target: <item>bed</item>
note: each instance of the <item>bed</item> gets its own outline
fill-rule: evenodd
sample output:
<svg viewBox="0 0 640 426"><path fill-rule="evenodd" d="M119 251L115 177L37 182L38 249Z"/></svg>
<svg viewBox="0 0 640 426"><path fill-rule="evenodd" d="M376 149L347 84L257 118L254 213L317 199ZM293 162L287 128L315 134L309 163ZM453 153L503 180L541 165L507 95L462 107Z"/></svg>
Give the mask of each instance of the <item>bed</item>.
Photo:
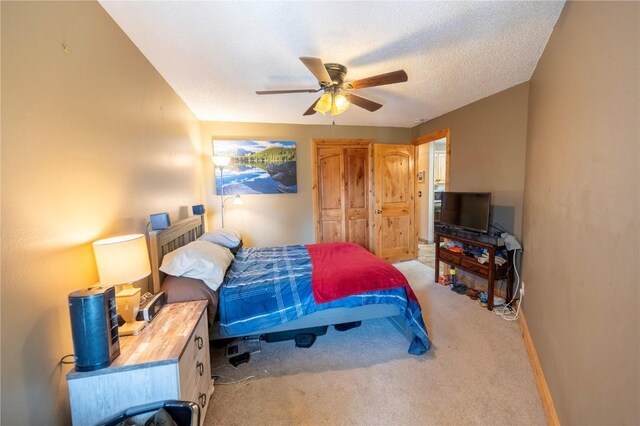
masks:
<svg viewBox="0 0 640 426"><path fill-rule="evenodd" d="M178 222L164 231L150 231L150 242L153 292L166 291L170 294L177 288L184 289L185 282L192 291L190 297L209 300L210 336L212 340L271 333L347 323L386 317L406 337L410 344L409 353L418 355L428 351L430 344L417 301L410 290L402 287L352 295L317 304L310 295L311 287L312 264L307 253L312 246L289 246L262 248L242 248L238 251L219 291L212 292L204 285L180 277L179 285L174 277L168 276L159 270L163 259L167 254L196 240L204 234L204 216L194 216ZM248 304L262 311L246 313ZM216 307L219 314L213 322ZM172 286L165 285L169 281L173 282ZM275 293L266 294L276 288ZM247 276L252 280L247 284Z"/></svg>

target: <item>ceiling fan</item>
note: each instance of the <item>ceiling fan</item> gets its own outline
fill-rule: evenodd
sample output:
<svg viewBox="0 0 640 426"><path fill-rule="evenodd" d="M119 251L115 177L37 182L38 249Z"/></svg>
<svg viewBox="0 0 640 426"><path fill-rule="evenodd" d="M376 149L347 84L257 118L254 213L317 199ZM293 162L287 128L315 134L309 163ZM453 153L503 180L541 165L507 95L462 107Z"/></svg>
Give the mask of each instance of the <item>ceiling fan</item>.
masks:
<svg viewBox="0 0 640 426"><path fill-rule="evenodd" d="M344 79L347 73L347 68L343 65L335 63L323 63L321 59L313 57L300 57L300 59L316 78L320 87L316 89L300 89L255 91L259 95L299 93L316 93L320 91L324 92L309 108L303 115L312 115L319 111L323 115L329 111L332 116L340 114L347 110L351 103L372 112L378 110L383 105L352 93L350 91L364 88L380 86L408 81L408 77L404 69L345 83Z"/></svg>

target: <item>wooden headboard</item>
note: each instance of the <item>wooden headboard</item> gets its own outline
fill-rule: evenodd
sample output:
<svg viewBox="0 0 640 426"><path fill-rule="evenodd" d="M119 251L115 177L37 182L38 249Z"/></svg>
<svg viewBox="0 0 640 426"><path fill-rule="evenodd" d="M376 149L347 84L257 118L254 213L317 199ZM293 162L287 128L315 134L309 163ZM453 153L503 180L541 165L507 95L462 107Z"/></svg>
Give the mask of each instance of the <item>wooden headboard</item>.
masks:
<svg viewBox="0 0 640 426"><path fill-rule="evenodd" d="M184 246L200 237L204 232L205 215L198 215L178 221L165 230L157 231L151 231L149 234L149 240L151 263L152 289L154 294L160 292L160 286L165 275L159 269L165 254Z"/></svg>

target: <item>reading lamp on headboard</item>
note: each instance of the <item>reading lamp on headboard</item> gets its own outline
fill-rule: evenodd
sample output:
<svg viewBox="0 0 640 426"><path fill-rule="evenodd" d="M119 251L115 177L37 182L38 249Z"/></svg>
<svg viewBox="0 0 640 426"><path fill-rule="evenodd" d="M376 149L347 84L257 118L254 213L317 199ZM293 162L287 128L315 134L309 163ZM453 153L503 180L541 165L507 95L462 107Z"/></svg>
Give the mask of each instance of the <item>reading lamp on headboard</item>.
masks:
<svg viewBox="0 0 640 426"><path fill-rule="evenodd" d="M95 241L93 245L100 282L104 286L122 285L121 290L116 293L117 311L122 316L126 323L119 328L119 335L137 334L143 329L146 323L142 321L135 321L139 309L140 295L140 288L134 288L132 283L148 276L151 272L145 236L141 234L132 234Z"/></svg>

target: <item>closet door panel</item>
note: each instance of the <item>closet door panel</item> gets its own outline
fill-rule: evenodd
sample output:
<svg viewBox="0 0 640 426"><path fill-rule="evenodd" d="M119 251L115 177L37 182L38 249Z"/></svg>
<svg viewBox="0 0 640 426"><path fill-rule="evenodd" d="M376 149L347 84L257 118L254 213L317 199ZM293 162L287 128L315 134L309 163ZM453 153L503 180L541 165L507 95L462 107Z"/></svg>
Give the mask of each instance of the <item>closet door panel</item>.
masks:
<svg viewBox="0 0 640 426"><path fill-rule="evenodd" d="M354 220L349 220L348 223L348 229L347 229L349 237L348 241L353 242L362 246L367 249L369 249L369 233L368 220L364 219L358 219Z"/></svg>
<svg viewBox="0 0 640 426"><path fill-rule="evenodd" d="M346 228L347 230L346 241L357 243L367 249L369 249L369 223L368 219L369 215L369 191L368 172L369 158L368 149L364 148L345 148L345 176L346 222Z"/></svg>
<svg viewBox="0 0 640 426"><path fill-rule="evenodd" d="M319 148L317 157L319 209L318 208L319 219L319 242L333 242L344 241L345 233L342 177L344 173L344 156L341 148Z"/></svg>
<svg viewBox="0 0 640 426"><path fill-rule="evenodd" d="M327 220L322 222L321 228L322 242L341 242L345 240L342 237L343 234L342 229L343 226L342 221L332 220Z"/></svg>

